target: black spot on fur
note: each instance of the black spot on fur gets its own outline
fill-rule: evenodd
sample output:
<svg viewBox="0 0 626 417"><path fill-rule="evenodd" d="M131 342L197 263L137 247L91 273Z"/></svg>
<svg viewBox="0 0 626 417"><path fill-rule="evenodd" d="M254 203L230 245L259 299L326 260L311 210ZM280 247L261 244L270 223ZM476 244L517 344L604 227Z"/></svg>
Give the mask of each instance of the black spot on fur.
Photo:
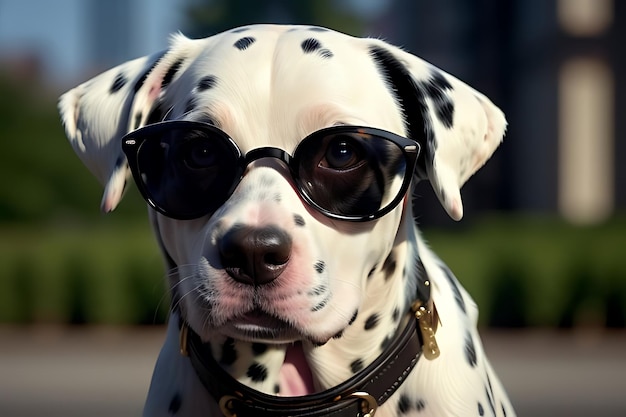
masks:
<svg viewBox="0 0 626 417"><path fill-rule="evenodd" d="M301 43L301 47L304 53L310 53L317 50L321 48L321 45L319 41L313 38L308 38Z"/></svg>
<svg viewBox="0 0 626 417"><path fill-rule="evenodd" d="M329 299L327 298L325 298L325 299L318 303L318 304L311 308L311 312L316 312L324 308L328 303Z"/></svg>
<svg viewBox="0 0 626 417"><path fill-rule="evenodd" d="M413 404L412 401L413 401L408 395L404 394L400 396L398 403L398 415L407 414L413 410L417 410L415 411L420 412L425 409L425 401L422 399L417 399Z"/></svg>
<svg viewBox="0 0 626 417"><path fill-rule="evenodd" d="M454 110L455 109L454 104L450 98L446 97L444 100L435 103L435 111L438 118L443 125L448 128L452 128L453 124Z"/></svg>
<svg viewBox="0 0 626 417"><path fill-rule="evenodd" d="M383 266L383 270L385 274L385 280L387 280L392 276L395 271L397 264L395 256L393 252L387 256L387 257L384 262Z"/></svg>
<svg viewBox="0 0 626 417"><path fill-rule="evenodd" d="M252 44L256 41L255 38L251 37L244 37L235 42L233 46L240 50L244 50L246 49Z"/></svg>
<svg viewBox="0 0 626 417"><path fill-rule="evenodd" d="M319 54L324 58L332 58L334 55L331 51L325 48L321 48L323 49L320 49Z"/></svg>
<svg viewBox="0 0 626 417"><path fill-rule="evenodd" d="M252 351L255 356L261 355L261 354L265 353L267 349L267 345L263 343L253 343L252 346Z"/></svg>
<svg viewBox="0 0 626 417"><path fill-rule="evenodd" d="M464 348L466 359L471 367L477 367L477 357L474 342L470 333L468 332L465 337L465 344Z"/></svg>
<svg viewBox="0 0 626 417"><path fill-rule="evenodd" d="M164 106L162 102L158 102L153 108L149 114L146 121L146 125L154 124L155 123L159 122L163 119L164 115Z"/></svg>
<svg viewBox="0 0 626 417"><path fill-rule="evenodd" d="M311 296L319 296L324 294L327 290L327 289L326 285L322 285L316 287L308 293Z"/></svg>
<svg viewBox="0 0 626 417"><path fill-rule="evenodd" d="M174 77L179 70L182 65L184 61L184 59L178 59L173 63L167 71L161 83L161 87L164 88L168 86L171 82Z"/></svg>
<svg viewBox="0 0 626 417"><path fill-rule="evenodd" d="M369 272L367 276L368 279L371 279L376 271L376 270L378 266L379 265L374 265L374 266Z"/></svg>
<svg viewBox="0 0 626 417"><path fill-rule="evenodd" d="M426 405L424 400L423 399L419 399L415 404L415 407L418 412L420 412L424 410Z"/></svg>
<svg viewBox="0 0 626 417"><path fill-rule="evenodd" d="M377 326L379 322L379 316L376 312L366 319L366 321L364 327L365 330L370 330Z"/></svg>
<svg viewBox="0 0 626 417"><path fill-rule="evenodd" d="M117 158L115 162L115 169L117 169L121 167L126 164L127 160L126 161L126 157L124 154L120 154Z"/></svg>
<svg viewBox="0 0 626 417"><path fill-rule="evenodd" d="M478 404L478 412L479 416L484 416L484 409L481 403L479 401Z"/></svg>
<svg viewBox="0 0 626 417"><path fill-rule="evenodd" d="M308 38L301 43L301 47L304 53L310 53L318 51L319 55L325 58L329 58L333 57L333 53L327 49L322 47L321 43L316 39L312 38Z"/></svg>
<svg viewBox="0 0 626 417"><path fill-rule="evenodd" d="M278 395L280 391L280 387L277 383L274 387L274 394Z"/></svg>
<svg viewBox="0 0 626 417"><path fill-rule="evenodd" d="M169 408L168 406L168 411L171 415L175 414L179 411L182 404L182 399L181 395L177 391L170 401Z"/></svg>
<svg viewBox="0 0 626 417"><path fill-rule="evenodd" d="M187 102L185 106L184 113L185 114L189 113L195 110L198 104L198 102L196 98L192 97Z"/></svg>
<svg viewBox="0 0 626 417"><path fill-rule="evenodd" d="M487 375L487 379L488 395L490 395L490 398L495 398L493 392L493 390L492 385L490 380L489 375Z"/></svg>
<svg viewBox="0 0 626 417"><path fill-rule="evenodd" d="M141 123L142 115L142 113L141 112L137 112L139 113L135 114L133 126L133 130L135 130L139 128Z"/></svg>
<svg viewBox="0 0 626 417"><path fill-rule="evenodd" d="M423 88L420 88L404 64L394 56L392 52L379 46L372 45L369 51L376 66L381 74L381 78L386 82L389 92L395 99L397 106L402 112L407 125L407 136L419 142L422 150L418 158L416 173L418 177L424 179L429 178L426 169L427 164L432 164L437 145Z"/></svg>
<svg viewBox="0 0 626 417"><path fill-rule="evenodd" d="M321 260L318 260L314 265L314 267L315 271L319 274L323 273L325 269L325 262Z"/></svg>
<svg viewBox="0 0 626 417"><path fill-rule="evenodd" d="M462 311L462 312L466 313L466 308L465 303L459 288L457 284L456 279L450 270L446 265L441 264L440 266L450 285L454 295L456 303Z"/></svg>
<svg viewBox="0 0 626 417"><path fill-rule="evenodd" d="M394 322L398 320L400 316L400 311L398 307L395 307L392 313L392 318Z"/></svg>
<svg viewBox="0 0 626 417"><path fill-rule="evenodd" d="M493 397L493 393L491 390L490 381L488 387L486 384L485 389L485 390L489 406L494 416L496 415L494 398Z"/></svg>
<svg viewBox="0 0 626 417"><path fill-rule="evenodd" d="M141 76L135 84L133 90L136 94L143 85L144 84L147 77L156 64L156 61L151 68Z"/></svg>
<svg viewBox="0 0 626 417"><path fill-rule="evenodd" d="M263 365L255 362L248 369L246 375L250 377L252 381L257 382L262 382L266 380L268 372L267 368Z"/></svg>
<svg viewBox="0 0 626 417"><path fill-rule="evenodd" d="M135 84L133 88L133 93L137 93L142 86L143 86L148 76L152 71L158 64L165 53L164 51L163 54L153 62L149 69L141 75Z"/></svg>
<svg viewBox="0 0 626 417"><path fill-rule="evenodd" d="M440 122L447 128L451 128L453 125L454 110L455 110L454 104L449 96L448 91L452 90L452 86L440 71L433 71L429 80L424 82L420 83L421 88L425 91L426 95L432 100L435 108L435 113Z"/></svg>
<svg viewBox="0 0 626 417"><path fill-rule="evenodd" d="M447 91L453 90L452 86L440 71L434 70L431 74L430 78L425 82L423 87L426 93L431 99L436 100L441 100Z"/></svg>
<svg viewBox="0 0 626 417"><path fill-rule="evenodd" d="M364 368L364 364L362 359L356 359L350 364L350 368L353 373L356 373L360 371Z"/></svg>
<svg viewBox="0 0 626 417"><path fill-rule="evenodd" d="M306 223L304 219L301 215L297 214L294 214L293 219L294 217L294 222L296 226L301 226L299 227L305 226Z"/></svg>
<svg viewBox="0 0 626 417"><path fill-rule="evenodd" d="M217 82L217 78L213 75L209 75L204 77L199 80L196 86L197 90L201 92L201 91L205 91L214 87L216 87L215 86Z"/></svg>
<svg viewBox="0 0 626 417"><path fill-rule="evenodd" d="M222 352L220 362L225 365L230 365L234 364L238 356L235 347L234 339L228 337L222 346Z"/></svg>
<svg viewBox="0 0 626 417"><path fill-rule="evenodd" d="M109 92L112 94L118 91L124 87L128 81L128 80L124 74L120 73L121 74L118 74L114 80L114 81L110 88Z"/></svg>
<svg viewBox="0 0 626 417"><path fill-rule="evenodd" d="M343 335L344 330L341 330L332 337L334 339L340 339ZM321 343L320 346L322 345Z"/></svg>
<svg viewBox="0 0 626 417"><path fill-rule="evenodd" d="M385 337L381 344L381 350L385 350L389 345L392 342L393 338L391 335L389 335Z"/></svg>
<svg viewBox="0 0 626 417"><path fill-rule="evenodd" d="M417 299L425 301L430 299L430 279L420 258L418 258L416 266L417 282Z"/></svg>
<svg viewBox="0 0 626 417"><path fill-rule="evenodd" d="M356 320L358 315L358 310L354 312L348 324L348 325L352 325Z"/></svg>
<svg viewBox="0 0 626 417"><path fill-rule="evenodd" d="M403 394L404 395L401 395L399 400L398 403L398 410L399 414L405 414L410 411L411 407L410 400L408 396Z"/></svg>
<svg viewBox="0 0 626 417"><path fill-rule="evenodd" d="M247 27L239 27L241 28L237 28L230 31L233 33L239 33L244 32L249 30L249 28Z"/></svg>

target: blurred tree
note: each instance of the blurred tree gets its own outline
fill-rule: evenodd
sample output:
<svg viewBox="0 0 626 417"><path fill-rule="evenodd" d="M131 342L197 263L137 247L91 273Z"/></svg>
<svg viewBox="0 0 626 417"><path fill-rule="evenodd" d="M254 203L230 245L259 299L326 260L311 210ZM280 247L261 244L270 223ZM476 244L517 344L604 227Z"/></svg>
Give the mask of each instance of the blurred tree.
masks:
<svg viewBox="0 0 626 417"><path fill-rule="evenodd" d="M193 0L187 11L187 35L194 38L205 37L235 27L255 23L278 23L307 24L325 26L356 35L362 32L363 25L356 15L345 6L345 2L339 2L328 0L303 0L299 1L285 0L270 0L261 2L253 0Z"/></svg>
<svg viewBox="0 0 626 417"><path fill-rule="evenodd" d="M57 221L74 223L86 219L92 220L100 216L99 205L103 189L74 153L65 136L56 104L57 93L49 90L37 80L22 80L0 71L0 137L2 144L0 155L0 223L51 223ZM120 206L116 217L145 218L145 205L141 198L127 198ZM130 194L137 194L132 186Z"/></svg>
<svg viewBox="0 0 626 417"><path fill-rule="evenodd" d="M526 277L530 274L521 260L505 256L500 256L498 262L494 268L491 305L488 311L492 312L488 321L489 326L496 328L522 328L528 325L529 317L530 299L528 289L525 283Z"/></svg>

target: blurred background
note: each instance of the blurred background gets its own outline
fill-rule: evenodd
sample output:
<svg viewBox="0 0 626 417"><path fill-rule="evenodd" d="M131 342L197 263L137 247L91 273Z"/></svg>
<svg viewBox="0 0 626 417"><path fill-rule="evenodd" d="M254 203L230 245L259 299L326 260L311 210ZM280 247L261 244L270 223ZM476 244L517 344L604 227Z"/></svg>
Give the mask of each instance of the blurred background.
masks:
<svg viewBox="0 0 626 417"><path fill-rule="evenodd" d="M81 164L66 140L56 110L56 98L64 91L123 61L167 48L169 34L179 31L191 37L204 37L238 25L267 22L316 24L358 36L380 37L427 60L483 92L505 111L510 125L504 142L486 166L467 183L462 192L466 215L460 223L449 220L427 183L418 185L415 207L423 234L480 305L485 346L521 415L548 416L626 416L626 117L626 75L626 2L615 0L296 0L0 0L0 239L0 416L139 415L163 335L169 302L161 260L147 221L145 204L136 191L131 190L115 213L104 216L98 210L102 189Z"/></svg>

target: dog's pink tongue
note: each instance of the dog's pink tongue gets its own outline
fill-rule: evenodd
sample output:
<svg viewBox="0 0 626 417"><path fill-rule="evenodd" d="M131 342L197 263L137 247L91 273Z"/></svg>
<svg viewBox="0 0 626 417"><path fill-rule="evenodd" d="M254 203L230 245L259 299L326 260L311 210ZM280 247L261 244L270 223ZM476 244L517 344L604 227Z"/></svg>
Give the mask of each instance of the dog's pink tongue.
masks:
<svg viewBox="0 0 626 417"><path fill-rule="evenodd" d="M281 368L279 381L280 385L280 396L301 396L313 393L313 384L311 372L305 358L301 343L297 343L288 347L286 354L285 360Z"/></svg>

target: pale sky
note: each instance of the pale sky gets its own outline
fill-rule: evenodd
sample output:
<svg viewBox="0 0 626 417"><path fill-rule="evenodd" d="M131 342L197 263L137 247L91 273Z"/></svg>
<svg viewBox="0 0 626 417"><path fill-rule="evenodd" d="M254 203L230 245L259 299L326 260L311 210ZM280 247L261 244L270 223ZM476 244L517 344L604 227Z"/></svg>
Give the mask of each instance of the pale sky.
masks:
<svg viewBox="0 0 626 417"><path fill-rule="evenodd" d="M52 83L71 84L89 76L93 66L86 57L91 56L86 38L90 23L87 19L87 2L99 0L0 0L0 60L38 54L42 60L47 80ZM129 0L137 16L133 17L137 28L135 32L143 35L129 40L130 44L128 60L166 48L169 34L178 30L180 26L180 7L184 0ZM110 30L115 31L114 24Z"/></svg>

